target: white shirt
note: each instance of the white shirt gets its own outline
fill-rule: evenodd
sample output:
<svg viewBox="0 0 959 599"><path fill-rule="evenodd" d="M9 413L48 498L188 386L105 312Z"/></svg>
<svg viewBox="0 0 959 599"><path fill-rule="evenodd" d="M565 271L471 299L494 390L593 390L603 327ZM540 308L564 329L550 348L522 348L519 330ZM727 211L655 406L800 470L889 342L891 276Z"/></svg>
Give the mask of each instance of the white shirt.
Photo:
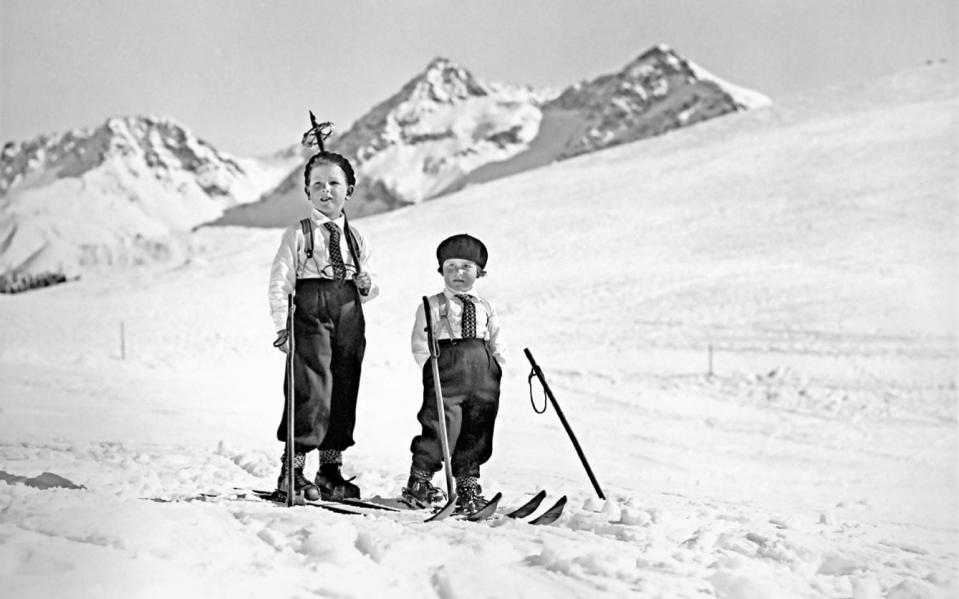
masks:
<svg viewBox="0 0 959 599"><path fill-rule="evenodd" d="M294 289L297 278L309 279L314 278L333 278L329 254L329 232L325 226L326 222L332 222L340 228L340 238L341 254L345 263L348 267L348 278L352 278L356 272L354 260L347 244L347 239L343 228L344 216L333 221L315 209L310 213L313 223L314 242L313 257L307 260L305 239L299 222L285 229L277 252L271 267L268 293L271 316L277 331L287 327L287 297ZM354 226L350 224L350 229L356 238L361 269L371 276L372 286L368 295L360 295L361 302L365 303L378 295L379 291L376 274L370 267L371 250L368 243Z"/></svg>
<svg viewBox="0 0 959 599"><path fill-rule="evenodd" d="M500 328L496 314L489 302L471 293L465 292L472 297L476 315L476 337L488 342L491 352L501 367L505 364L508 350ZM457 292L445 287L443 293L447 301L447 317L449 321L449 328L440 318L440 301L435 295L429 297L434 334L437 339L462 339L462 321L463 305L460 299L456 298ZM421 369L429 359L430 355L426 332L426 320L424 307L421 302L416 311L411 338L411 348L415 361Z"/></svg>

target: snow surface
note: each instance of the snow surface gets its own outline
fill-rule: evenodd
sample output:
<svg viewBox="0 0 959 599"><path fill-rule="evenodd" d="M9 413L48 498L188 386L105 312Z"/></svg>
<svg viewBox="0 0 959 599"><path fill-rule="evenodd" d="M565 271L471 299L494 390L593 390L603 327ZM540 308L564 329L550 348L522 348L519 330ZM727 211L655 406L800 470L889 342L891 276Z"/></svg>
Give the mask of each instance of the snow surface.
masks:
<svg viewBox="0 0 959 599"><path fill-rule="evenodd" d="M518 521L425 523L409 518L340 516L310 507L290 509L244 501L159 501L275 484L281 445L273 438L281 407L282 355L273 349L265 285L279 230L200 228L176 263L132 269L0 299L0 595L7 597L717 597L737 599L795 597L952 597L957 595L957 365L956 72L939 66L805 96L463 190L442 200L355 221L374 246L383 292L367 306L368 338L355 447L346 453L346 470L368 495L396 495L405 481L420 395L419 377L408 349L409 327L421 296L441 288L432 252L449 233L470 232L490 246L489 276L477 286L498 308L514 351L505 376L493 458L483 469L483 486L514 507L541 487L571 502L556 524L538 528ZM535 353L609 500L598 500L553 410L537 416L530 407L524 346Z"/></svg>

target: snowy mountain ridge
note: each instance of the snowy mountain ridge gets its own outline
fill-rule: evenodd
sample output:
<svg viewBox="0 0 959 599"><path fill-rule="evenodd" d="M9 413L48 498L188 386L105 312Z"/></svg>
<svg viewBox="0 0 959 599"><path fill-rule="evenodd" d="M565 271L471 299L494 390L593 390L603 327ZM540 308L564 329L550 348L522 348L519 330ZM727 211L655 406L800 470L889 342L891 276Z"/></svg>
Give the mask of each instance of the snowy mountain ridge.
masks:
<svg viewBox="0 0 959 599"><path fill-rule="evenodd" d="M463 67L446 58L437 57L430 62L424 71L407 82L397 93L374 107L344 132L327 141L327 147L350 158L356 168L358 181L354 202L347 207L353 217L386 211L435 197L456 184L468 173L485 164L505 160L525 150L538 131L542 105L557 95L555 91L481 80ZM302 169L296 169L274 190L257 203L228 211L217 223L256 226L281 226L305 215L310 208L303 198Z"/></svg>
<svg viewBox="0 0 959 599"><path fill-rule="evenodd" d="M151 176L160 182L179 189L194 178L196 186L211 198L222 198L225 205L250 201L257 190L253 180L258 173L250 160L240 159L219 151L193 134L172 118L159 116L110 117L104 124L95 128L80 128L57 134L42 135L25 142L9 142L4 145L0 170L0 195L42 186L54 179L80 175L118 159L127 163L123 166L130 171L141 170L133 176Z"/></svg>
<svg viewBox="0 0 959 599"><path fill-rule="evenodd" d="M500 83L484 82L462 67L444 58L436 58L423 73L410 81L395 95L369 112L345 133L337 149L355 158L363 178L378 183L390 196L393 204L416 203L439 194L464 174L487 162L507 159L525 148L537 132L540 118L540 107L551 98L552 92ZM372 200L381 200L375 191Z"/></svg>
<svg viewBox="0 0 959 599"><path fill-rule="evenodd" d="M149 116L112 117L96 128L78 128L59 134L42 135L26 142L6 142L0 157L0 273L60 271L73 275L82 267L149 260L148 252L132 249L147 237L154 240L145 245L155 247L164 236L189 229L214 218L231 206L257 199L302 158L298 155L280 153L265 159L238 158L215 149L172 118Z"/></svg>
<svg viewBox="0 0 959 599"><path fill-rule="evenodd" d="M527 87L499 83L483 82L463 67L439 56L429 64L424 72L411 80L396 94L375 107L352 126L343 136L337 149L352 155L362 165L373 161L380 152L390 146L405 144L414 145L434 140L470 135L468 141L478 143L503 137L503 131L491 130L511 125L508 120L476 122L486 116L509 117L514 113L497 112L494 108L512 108L521 111L523 107L541 105L556 94Z"/></svg>
<svg viewBox="0 0 959 599"><path fill-rule="evenodd" d="M586 153L653 136L725 114L767 104L767 98L720 81L664 45L655 46L617 72L573 85L561 92L482 80L447 58L437 57L391 97L372 108L346 131L329 139L327 146L353 160L359 183L346 211L354 218L419 203L463 188ZM218 151L171 118L142 116L108 119L103 125L4 145L0 170L0 273L65 272L72 275L91 268L161 259L177 253L182 244L170 239L203 223L283 227L310 212L302 190L303 155L293 147L266 159L240 159Z"/></svg>
<svg viewBox="0 0 959 599"><path fill-rule="evenodd" d="M642 54L619 71L570 87L546 107L546 111L573 112L586 130L570 139L557 157L564 158L656 135L731 112L761 107L769 103L768 97L730 85L682 57L666 45L660 44Z"/></svg>
<svg viewBox="0 0 959 599"><path fill-rule="evenodd" d="M662 43L645 52L618 72L574 84L561 92L484 81L446 58L437 58L393 96L372 109L343 134L331 139L328 146L354 160L358 178L356 201L347 208L355 216L377 213L444 195L465 186L496 179L585 153L648 137L733 112L765 106L771 101L761 94L729 84L687 60ZM218 223L279 227L309 211L303 198L301 173L294 172L275 190L258 202L229 211Z"/></svg>

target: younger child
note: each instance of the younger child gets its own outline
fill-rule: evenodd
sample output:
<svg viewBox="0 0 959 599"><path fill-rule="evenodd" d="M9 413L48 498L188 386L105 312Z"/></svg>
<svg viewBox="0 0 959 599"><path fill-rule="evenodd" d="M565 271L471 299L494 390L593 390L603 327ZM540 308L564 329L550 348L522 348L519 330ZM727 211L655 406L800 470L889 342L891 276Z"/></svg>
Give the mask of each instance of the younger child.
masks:
<svg viewBox="0 0 959 599"><path fill-rule="evenodd" d="M364 313L361 304L378 295L378 287L369 269L370 249L362 235L347 222L343 209L355 186L355 174L349 161L341 155L324 150L314 155L304 169L305 193L313 208L309 219L285 230L270 272L269 304L278 335L274 345L284 352L289 352L287 295L294 290L294 354L293 358L295 411L294 418L294 489L309 499L359 497L359 488L341 476L342 451L352 446L361 366L366 346ZM320 451L320 466L313 485L303 474L306 453L314 449ZM285 495L288 475L285 450L277 490ZM289 417L285 408L277 433L278 440L285 442ZM284 395L290 384L288 372L284 381Z"/></svg>
<svg viewBox="0 0 959 599"><path fill-rule="evenodd" d="M486 503L479 484L480 468L491 456L494 425L499 403L500 384L506 349L495 312L488 301L470 292L476 280L484 276L488 255L487 249L481 241L466 233L446 238L437 248L438 269L444 280L444 291L429 298L434 333L439 345L438 363L453 474L456 480L457 512L473 512ZM418 366L422 369L423 401L417 416L423 430L411 442L412 460L409 479L402 493L406 500L421 507L445 501L445 492L432 485L432 477L444 466L434 383L427 338L425 311L421 301L416 313L412 334L412 351Z"/></svg>

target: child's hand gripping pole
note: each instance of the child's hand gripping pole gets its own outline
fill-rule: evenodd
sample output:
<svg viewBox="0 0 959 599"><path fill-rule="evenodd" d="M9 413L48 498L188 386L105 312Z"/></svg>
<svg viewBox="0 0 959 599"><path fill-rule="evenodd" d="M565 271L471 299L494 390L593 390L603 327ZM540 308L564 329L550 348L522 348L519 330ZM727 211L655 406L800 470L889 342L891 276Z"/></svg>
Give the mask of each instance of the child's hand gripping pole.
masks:
<svg viewBox="0 0 959 599"><path fill-rule="evenodd" d="M425 314L427 339L430 355L430 361L432 370L440 434L448 496L447 504L427 521L444 518L455 509L457 499L451 465L451 455L445 418L445 411L438 364L439 350L438 341L435 337L432 324L432 311L428 297L422 297Z"/></svg>
<svg viewBox="0 0 959 599"><path fill-rule="evenodd" d="M532 378L537 377L542 385L546 396L554 408L565 430L572 442L578 456L583 465L592 484L600 499L605 499L605 496L589 465L581 447L546 381L545 377L542 371L535 361L529 349L524 349L525 354L531 364L532 369L528 377L528 381L530 388L530 396L532 404ZM533 410L538 413L542 413L546 411L546 406L544 402L543 410L538 410L533 403Z"/></svg>

